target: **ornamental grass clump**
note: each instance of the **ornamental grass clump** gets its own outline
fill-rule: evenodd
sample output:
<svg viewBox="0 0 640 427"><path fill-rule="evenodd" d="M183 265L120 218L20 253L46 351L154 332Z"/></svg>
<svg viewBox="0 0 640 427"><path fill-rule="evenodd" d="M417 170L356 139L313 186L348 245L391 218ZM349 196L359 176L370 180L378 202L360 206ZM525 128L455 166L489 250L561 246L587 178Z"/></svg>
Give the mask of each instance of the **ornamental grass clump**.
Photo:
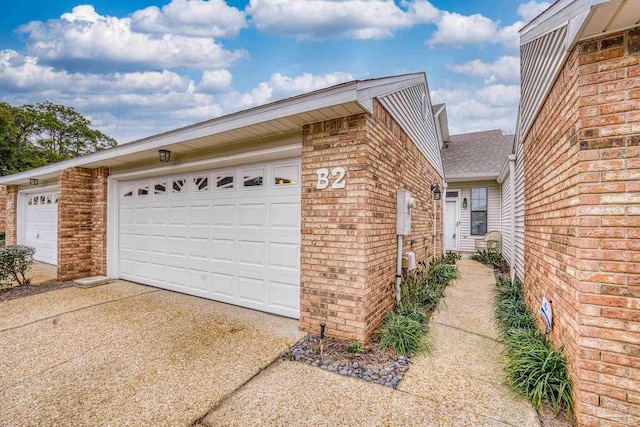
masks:
<svg viewBox="0 0 640 427"><path fill-rule="evenodd" d="M429 350L429 344L427 337L429 316L433 312L444 295L447 285L458 276L457 269L454 264L458 256L450 256L427 264L421 262L416 270L407 275L401 285L401 301L385 319L380 328L380 347L385 348L392 348L401 356L413 355Z"/></svg>
<svg viewBox="0 0 640 427"><path fill-rule="evenodd" d="M504 258L502 253L490 250L478 250L476 253L470 256L470 259L476 261L494 268L499 270L504 273L508 272L509 268L508 264Z"/></svg>
<svg viewBox="0 0 640 427"><path fill-rule="evenodd" d="M567 372L567 362L563 352L563 348L556 349L543 333L538 330L535 325L535 320L529 311L525 302L522 284L518 281L511 281L505 278L498 278L495 293L496 318L501 334L501 342L505 345L504 353L506 357L506 372L509 381L515 389L528 397L536 408L540 408L543 402L548 402L556 413L565 407L568 417L573 413L573 403L571 391L571 384Z"/></svg>

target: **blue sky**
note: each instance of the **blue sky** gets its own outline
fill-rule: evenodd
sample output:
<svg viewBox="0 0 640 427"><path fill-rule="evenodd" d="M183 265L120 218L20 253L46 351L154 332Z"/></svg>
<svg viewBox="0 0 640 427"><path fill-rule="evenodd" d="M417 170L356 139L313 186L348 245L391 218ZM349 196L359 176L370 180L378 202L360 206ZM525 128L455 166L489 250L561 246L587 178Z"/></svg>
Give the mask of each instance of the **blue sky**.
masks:
<svg viewBox="0 0 640 427"><path fill-rule="evenodd" d="M514 131L519 93L518 30L550 4L533 0L454 1L398 0L171 0L95 1L91 2L35 0L3 5L0 15L0 99L14 105L50 101L74 107L92 120L93 125L122 143L217 116L349 80L421 71L427 72L433 103L446 102L452 134L498 128Z"/></svg>

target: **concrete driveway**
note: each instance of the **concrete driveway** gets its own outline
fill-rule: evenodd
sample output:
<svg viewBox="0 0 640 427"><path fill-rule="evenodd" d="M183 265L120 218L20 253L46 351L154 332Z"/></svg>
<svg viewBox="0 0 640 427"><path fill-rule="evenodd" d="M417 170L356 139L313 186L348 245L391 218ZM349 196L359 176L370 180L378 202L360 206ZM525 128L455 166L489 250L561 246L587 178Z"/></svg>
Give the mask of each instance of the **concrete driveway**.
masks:
<svg viewBox="0 0 640 427"><path fill-rule="evenodd" d="M68 288L0 303L0 425L187 425L196 422L228 395L239 388L272 362L284 350L302 337L296 321L184 295L126 282L119 282L91 289Z"/></svg>

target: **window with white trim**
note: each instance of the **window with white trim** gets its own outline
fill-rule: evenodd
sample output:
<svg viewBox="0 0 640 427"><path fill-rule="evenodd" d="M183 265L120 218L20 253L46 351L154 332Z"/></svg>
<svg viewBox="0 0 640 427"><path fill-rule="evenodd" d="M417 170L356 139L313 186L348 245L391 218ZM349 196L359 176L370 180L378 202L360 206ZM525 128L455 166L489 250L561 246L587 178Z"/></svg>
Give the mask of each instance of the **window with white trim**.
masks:
<svg viewBox="0 0 640 427"><path fill-rule="evenodd" d="M470 218L471 224L471 235L485 235L487 232L487 220L488 198L488 188L484 187L479 188L471 188L471 214Z"/></svg>

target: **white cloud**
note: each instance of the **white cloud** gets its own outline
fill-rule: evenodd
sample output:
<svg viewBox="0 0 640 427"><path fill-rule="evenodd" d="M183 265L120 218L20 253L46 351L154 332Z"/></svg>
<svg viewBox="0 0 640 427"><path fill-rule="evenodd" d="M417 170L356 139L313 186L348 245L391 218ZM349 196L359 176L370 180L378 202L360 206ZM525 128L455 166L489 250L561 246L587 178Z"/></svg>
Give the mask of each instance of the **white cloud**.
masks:
<svg viewBox="0 0 640 427"><path fill-rule="evenodd" d="M232 79L232 74L226 68L221 70L204 71L199 85L198 84L198 89L202 91L214 93L224 92L231 89Z"/></svg>
<svg viewBox="0 0 640 427"><path fill-rule="evenodd" d="M551 3L547 2L537 2L534 0L519 5L517 12L522 17L525 22L529 22L551 6Z"/></svg>
<svg viewBox="0 0 640 427"><path fill-rule="evenodd" d="M131 19L131 28L135 31L140 32L166 34L178 34L190 36L209 37L236 37L241 30L247 26L245 13L234 7L228 6L224 0L171 0L171 2L160 9L154 5L133 13Z"/></svg>
<svg viewBox="0 0 640 427"><path fill-rule="evenodd" d="M509 50L514 51L518 49L519 43L519 35L518 31L522 28L523 22L519 21L509 26L501 27L499 21L494 21L480 14L466 15L462 15L457 13L443 12L440 19L436 23L437 29L426 42L431 47L461 47L469 45L496 44L501 44Z"/></svg>
<svg viewBox="0 0 640 427"><path fill-rule="evenodd" d="M50 20L46 22L34 21L19 28L18 32L28 34L27 46L30 55L38 57L41 62L54 64L62 68L99 70L107 67L137 69L151 68L160 69L165 68L170 69L183 67L195 69L211 69L224 68L246 55L245 51L228 51L210 38L166 34L158 36L134 32L131 27L131 18L121 18L99 15L90 4L74 7L72 12L63 14L59 19Z"/></svg>
<svg viewBox="0 0 640 427"><path fill-rule="evenodd" d="M258 86L247 93L242 94L236 93L230 94L226 99L227 105L233 105L237 107L246 108L267 103L275 100L313 91L332 86L347 81L353 80L353 76L347 73L339 72L320 75L315 75L308 73L304 73L301 75L293 78L276 73L271 76L269 81L259 83Z"/></svg>
<svg viewBox="0 0 640 427"><path fill-rule="evenodd" d="M439 16L440 12L426 0L404 0L399 7L393 0L251 0L246 10L252 16L252 21L259 30L272 34L294 36L303 39L319 40L336 38L375 39L392 36L395 30L412 27L417 24L432 22Z"/></svg>
<svg viewBox="0 0 640 427"><path fill-rule="evenodd" d="M486 85L482 87L465 84L460 84L451 89L440 89L432 90L431 96L434 103L446 102L451 134L455 134L494 129L500 129L513 133L515 128L519 98L519 87L515 85Z"/></svg>
<svg viewBox="0 0 640 427"><path fill-rule="evenodd" d="M520 76L520 61L519 57L505 55L490 63L484 62L478 59L461 64L446 64L448 68L458 73L473 77L485 78L485 83L496 83L501 82L518 83Z"/></svg>

